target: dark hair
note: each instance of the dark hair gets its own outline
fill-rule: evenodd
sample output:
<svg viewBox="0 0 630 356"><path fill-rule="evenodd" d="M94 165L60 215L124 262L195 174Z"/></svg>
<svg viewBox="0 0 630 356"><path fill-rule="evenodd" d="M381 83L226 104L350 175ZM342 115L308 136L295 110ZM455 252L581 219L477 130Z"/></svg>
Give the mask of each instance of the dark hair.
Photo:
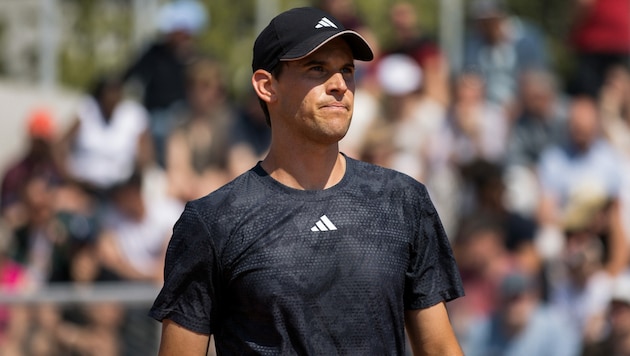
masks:
<svg viewBox="0 0 630 356"><path fill-rule="evenodd" d="M106 90L111 88L122 89L124 84L123 78L117 73L113 72L109 73L104 73L97 76L91 86L89 91L92 97L99 101Z"/></svg>
<svg viewBox="0 0 630 356"><path fill-rule="evenodd" d="M271 123L269 111L266 102L260 98L259 97L259 102L265 116L266 122L269 127L271 127ZM279 79L283 71L284 66L282 62L279 62L273 69L271 73L274 78Z"/></svg>
<svg viewBox="0 0 630 356"><path fill-rule="evenodd" d="M108 194L111 196L118 193L123 192L128 188L138 189L138 190L142 189L143 180L143 176L141 171L137 167L128 178L114 184L108 188Z"/></svg>

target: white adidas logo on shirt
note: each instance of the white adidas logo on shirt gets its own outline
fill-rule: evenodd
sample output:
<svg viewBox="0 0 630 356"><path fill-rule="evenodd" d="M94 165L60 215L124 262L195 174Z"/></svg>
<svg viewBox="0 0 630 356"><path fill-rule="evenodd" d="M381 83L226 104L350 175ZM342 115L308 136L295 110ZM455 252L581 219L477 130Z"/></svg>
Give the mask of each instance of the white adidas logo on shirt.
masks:
<svg viewBox="0 0 630 356"><path fill-rule="evenodd" d="M318 221L316 223L311 229L311 231L316 232L326 231L337 230L336 226L334 225L326 215L322 215Z"/></svg>
<svg viewBox="0 0 630 356"><path fill-rule="evenodd" d="M330 20L325 17L323 17L318 23L315 27L316 28L330 27L337 28L337 26Z"/></svg>

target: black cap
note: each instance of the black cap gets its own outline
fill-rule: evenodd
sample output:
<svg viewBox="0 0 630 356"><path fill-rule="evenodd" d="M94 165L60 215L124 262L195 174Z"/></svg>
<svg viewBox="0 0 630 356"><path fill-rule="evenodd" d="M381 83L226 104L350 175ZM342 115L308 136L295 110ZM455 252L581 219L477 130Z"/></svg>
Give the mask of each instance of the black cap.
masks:
<svg viewBox="0 0 630 356"><path fill-rule="evenodd" d="M341 37L348 43L352 51L354 59L365 61L371 61L374 57L373 52L365 39L356 32L345 28L339 21L329 14L319 9L310 7L291 9L276 16L259 35L254 44L252 66L253 71L263 69L271 72L280 61L298 60L307 56L334 38Z"/></svg>

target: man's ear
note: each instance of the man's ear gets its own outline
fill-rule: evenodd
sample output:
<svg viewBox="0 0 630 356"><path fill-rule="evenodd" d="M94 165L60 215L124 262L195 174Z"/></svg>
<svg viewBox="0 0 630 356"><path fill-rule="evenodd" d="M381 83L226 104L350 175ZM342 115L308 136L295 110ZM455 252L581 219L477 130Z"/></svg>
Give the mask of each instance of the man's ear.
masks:
<svg viewBox="0 0 630 356"><path fill-rule="evenodd" d="M268 103L269 103L275 100L275 91L272 85L272 75L268 71L261 69L254 71L252 78L252 84L255 91L259 98Z"/></svg>

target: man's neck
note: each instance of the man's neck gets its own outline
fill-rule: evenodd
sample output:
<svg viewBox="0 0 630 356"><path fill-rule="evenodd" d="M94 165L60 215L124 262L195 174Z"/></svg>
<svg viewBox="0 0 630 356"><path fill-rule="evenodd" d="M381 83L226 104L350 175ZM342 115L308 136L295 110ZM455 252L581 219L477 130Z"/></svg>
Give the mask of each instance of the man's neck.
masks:
<svg viewBox="0 0 630 356"><path fill-rule="evenodd" d="M346 161L344 156L339 153L338 145L332 145L325 148L307 150L303 148L297 149L284 149L272 147L269 153L262 162L262 168L273 178L279 182L291 188L303 190L318 190L330 188L340 182L344 175L346 170Z"/></svg>

